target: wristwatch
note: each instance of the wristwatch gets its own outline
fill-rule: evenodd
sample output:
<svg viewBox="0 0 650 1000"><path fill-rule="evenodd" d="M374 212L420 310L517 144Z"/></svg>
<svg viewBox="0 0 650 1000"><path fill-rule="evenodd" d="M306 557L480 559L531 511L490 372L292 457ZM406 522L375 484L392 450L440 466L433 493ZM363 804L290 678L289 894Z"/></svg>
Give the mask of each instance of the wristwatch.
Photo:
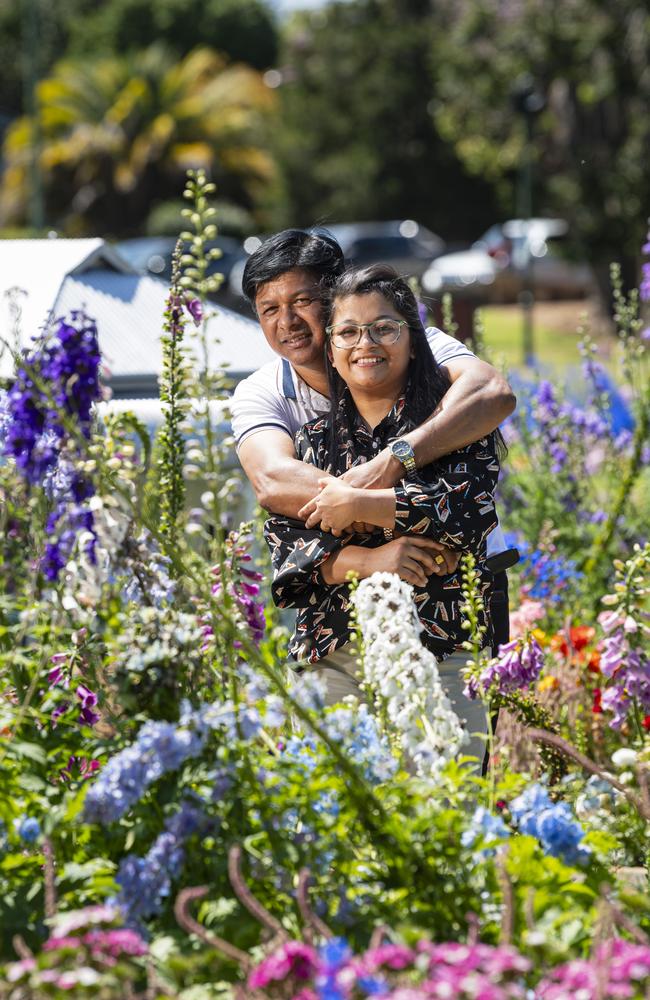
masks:
<svg viewBox="0 0 650 1000"><path fill-rule="evenodd" d="M408 477L413 476L417 470L415 459L415 455L413 449L406 439L400 438L391 443L389 446L392 455L402 463Z"/></svg>

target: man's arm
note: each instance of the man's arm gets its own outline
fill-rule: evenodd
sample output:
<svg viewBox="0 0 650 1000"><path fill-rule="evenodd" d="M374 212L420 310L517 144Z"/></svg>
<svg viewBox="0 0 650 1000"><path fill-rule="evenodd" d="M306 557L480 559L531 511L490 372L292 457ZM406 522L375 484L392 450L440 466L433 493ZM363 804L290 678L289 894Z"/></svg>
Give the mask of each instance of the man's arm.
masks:
<svg viewBox="0 0 650 1000"><path fill-rule="evenodd" d="M238 453L240 461L261 506L271 512L296 519L300 509L319 492L318 482L325 474L322 470L297 458L291 436L281 430L269 428L258 432L246 438L240 446Z"/></svg>
<svg viewBox="0 0 650 1000"><path fill-rule="evenodd" d="M449 361L445 367L452 384L429 419L405 436L414 449L417 467L422 467L489 434L514 411L516 398L504 377L489 364L475 357L460 357ZM346 482L357 487L388 488L395 485L404 475L404 466L385 448L381 453L366 464L352 468L343 477Z"/></svg>

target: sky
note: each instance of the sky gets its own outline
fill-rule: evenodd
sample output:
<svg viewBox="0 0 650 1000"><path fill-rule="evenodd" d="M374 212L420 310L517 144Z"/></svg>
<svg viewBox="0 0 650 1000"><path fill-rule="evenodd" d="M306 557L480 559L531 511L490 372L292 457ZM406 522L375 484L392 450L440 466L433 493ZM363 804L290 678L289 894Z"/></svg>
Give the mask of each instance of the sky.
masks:
<svg viewBox="0 0 650 1000"><path fill-rule="evenodd" d="M271 4L280 15L290 13L296 10L305 9L316 9L323 6L326 0L270 0Z"/></svg>

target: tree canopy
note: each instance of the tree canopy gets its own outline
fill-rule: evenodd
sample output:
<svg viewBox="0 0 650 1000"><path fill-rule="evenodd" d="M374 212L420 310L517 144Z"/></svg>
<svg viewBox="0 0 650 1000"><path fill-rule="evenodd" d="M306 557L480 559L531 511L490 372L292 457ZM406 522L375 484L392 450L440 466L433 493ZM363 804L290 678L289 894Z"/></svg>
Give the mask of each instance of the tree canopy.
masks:
<svg viewBox="0 0 650 1000"><path fill-rule="evenodd" d="M209 48L196 49L179 62L163 47L157 45L135 55L62 61L38 87L39 163L45 190L48 222L72 235L95 231L109 236L140 232L154 205L178 194L188 167L205 167L219 184L220 196L248 208L256 202L256 186L270 182L274 166L263 146L264 125L273 96L256 70L242 64L227 64L223 57ZM4 225L25 221L34 121L23 117L10 126L4 146L5 167L0 192L0 220Z"/></svg>
<svg viewBox="0 0 650 1000"><path fill-rule="evenodd" d="M330 4L321 11L294 19L285 39L276 150L285 190L284 220L302 223L411 217L440 231L468 237L493 220L496 205L489 186L478 179L468 185L466 173L452 148L441 139L429 109L434 84L429 55L439 22L427 0L360 0Z"/></svg>

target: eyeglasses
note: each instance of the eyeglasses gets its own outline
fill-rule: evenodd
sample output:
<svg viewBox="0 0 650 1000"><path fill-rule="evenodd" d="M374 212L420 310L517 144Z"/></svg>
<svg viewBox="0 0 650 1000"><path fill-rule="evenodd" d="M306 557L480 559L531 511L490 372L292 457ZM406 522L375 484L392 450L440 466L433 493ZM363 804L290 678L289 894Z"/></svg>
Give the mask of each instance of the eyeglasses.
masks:
<svg viewBox="0 0 650 1000"><path fill-rule="evenodd" d="M326 327L326 332L332 344L341 349L351 349L359 344L364 330L368 330L371 341L377 345L389 345L397 342L401 334L402 327L409 324L404 320L381 319L369 324L362 324L342 323Z"/></svg>

